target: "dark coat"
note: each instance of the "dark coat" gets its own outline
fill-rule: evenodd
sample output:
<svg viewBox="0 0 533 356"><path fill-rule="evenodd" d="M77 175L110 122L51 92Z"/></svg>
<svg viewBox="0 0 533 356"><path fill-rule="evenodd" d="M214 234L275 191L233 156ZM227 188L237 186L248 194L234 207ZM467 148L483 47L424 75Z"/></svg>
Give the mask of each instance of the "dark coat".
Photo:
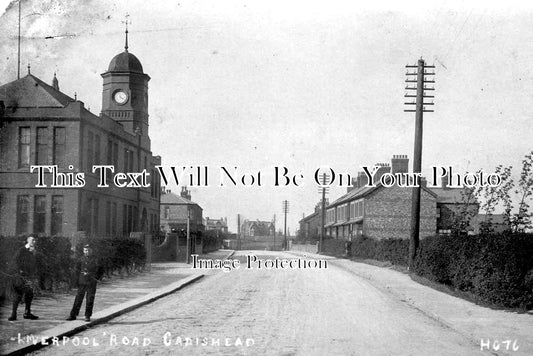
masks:
<svg viewBox="0 0 533 356"><path fill-rule="evenodd" d="M89 284L101 279L103 275L103 269L98 262L97 258L93 256L88 256L82 255L76 263L75 270L76 281L78 285Z"/></svg>
<svg viewBox="0 0 533 356"><path fill-rule="evenodd" d="M30 278L35 276L37 271L37 264L36 253L31 251L25 247L21 247L15 255L14 260L14 273L19 275L24 278Z"/></svg>

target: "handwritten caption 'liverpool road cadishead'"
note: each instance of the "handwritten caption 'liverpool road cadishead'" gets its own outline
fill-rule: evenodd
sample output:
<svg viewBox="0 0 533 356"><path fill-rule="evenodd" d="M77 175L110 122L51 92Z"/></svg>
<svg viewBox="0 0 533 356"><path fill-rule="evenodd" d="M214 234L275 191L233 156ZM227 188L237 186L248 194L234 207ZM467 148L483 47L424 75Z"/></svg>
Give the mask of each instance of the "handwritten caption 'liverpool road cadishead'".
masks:
<svg viewBox="0 0 533 356"><path fill-rule="evenodd" d="M150 174L145 168L140 172L116 172L114 165L93 165L91 173L97 177L98 183L95 187L102 188L108 188L112 185L118 188L146 188L151 186L151 177L157 174L166 187L172 179L177 186L186 185L190 187L209 187L212 181L209 166L155 166ZM285 187L289 186L300 187L305 185L304 175L300 172L295 174L286 167L273 166L271 170L266 171L258 170L252 172L244 171L237 166L229 167L220 166L218 170L218 178L217 186L222 187L232 186L253 187L261 187L266 179L270 177L271 185L275 187ZM441 179L446 180L446 186L450 188L496 186L500 185L502 181L501 176L497 173L491 173L487 174L481 170L477 172L460 174L455 172L452 166L433 166L427 184L429 188L441 186ZM73 165L68 166L69 172L60 172L57 165L35 165L30 167L30 173L37 173L37 188L78 188L86 185L86 173L75 170ZM395 172L384 172L380 170L383 166L362 166L366 187L375 187L378 183L385 187L399 186L408 188L421 186L423 178L421 173ZM320 187L353 187L353 174L338 172L328 166L321 166L314 171L313 178L314 183Z"/></svg>
<svg viewBox="0 0 533 356"><path fill-rule="evenodd" d="M72 337L65 336L61 337L54 337L34 335L29 335L23 336L19 333L17 337L11 337L11 341L17 341L18 345L35 345L66 346L85 347L114 346L146 347L150 345L162 345L166 347L180 347L184 348L193 346L202 347L252 347L255 343L254 338L238 337L186 337L179 335L173 335L169 330L159 338L152 340L153 338L128 335L118 335L111 333L103 332L101 337L80 337L76 336Z"/></svg>

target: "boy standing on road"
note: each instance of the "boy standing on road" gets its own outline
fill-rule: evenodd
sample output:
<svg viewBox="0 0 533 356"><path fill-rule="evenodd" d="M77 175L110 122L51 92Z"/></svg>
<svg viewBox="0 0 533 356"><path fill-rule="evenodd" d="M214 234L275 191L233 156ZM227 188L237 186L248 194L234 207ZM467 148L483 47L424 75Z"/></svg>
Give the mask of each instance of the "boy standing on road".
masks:
<svg viewBox="0 0 533 356"><path fill-rule="evenodd" d="M67 320L75 320L78 315L85 295L86 295L85 321L89 321L92 314L97 284L97 281L103 276L103 270L99 265L97 259L93 256L92 251L89 245L85 245L83 249L83 254L80 259L76 264L76 274L78 289L74 304Z"/></svg>

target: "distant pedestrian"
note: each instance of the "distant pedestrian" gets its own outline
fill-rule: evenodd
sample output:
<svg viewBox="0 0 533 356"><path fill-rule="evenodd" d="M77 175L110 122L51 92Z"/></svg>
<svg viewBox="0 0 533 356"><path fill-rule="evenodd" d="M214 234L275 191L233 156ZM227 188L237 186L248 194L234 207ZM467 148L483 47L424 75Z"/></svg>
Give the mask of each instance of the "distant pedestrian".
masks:
<svg viewBox="0 0 533 356"><path fill-rule="evenodd" d="M83 254L76 264L76 279L78 287L77 293L70 315L66 320L75 320L79 313L84 298L86 294L85 321L90 321L93 309L97 284L97 281L100 280L103 274L103 269L99 264L97 258L93 255L91 247L88 245L83 246Z"/></svg>
<svg viewBox="0 0 533 356"><path fill-rule="evenodd" d="M13 302L11 315L8 319L9 321L13 321L17 320L17 312L18 306L24 296L25 312L23 316L26 319L35 320L39 317L31 313L31 304L34 296L33 287L35 277L37 270L37 265L35 245L35 237L31 234L27 239L27 243L17 251L14 257L14 273L13 288L15 295Z"/></svg>

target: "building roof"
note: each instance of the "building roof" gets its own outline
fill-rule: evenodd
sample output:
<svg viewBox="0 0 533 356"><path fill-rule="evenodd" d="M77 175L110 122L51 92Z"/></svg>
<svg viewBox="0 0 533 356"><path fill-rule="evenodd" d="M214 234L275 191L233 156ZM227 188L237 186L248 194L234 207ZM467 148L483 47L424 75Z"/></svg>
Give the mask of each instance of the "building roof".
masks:
<svg viewBox="0 0 533 356"><path fill-rule="evenodd" d="M121 53L120 53L113 58L110 63L108 69L109 72L130 72L139 73L143 74L143 68L138 58L134 55L130 53L127 50Z"/></svg>
<svg viewBox="0 0 533 356"><path fill-rule="evenodd" d="M227 227L227 224L225 220L223 219L212 219L208 217L207 217L204 219L206 227L207 226L216 226L217 222L218 223L223 227Z"/></svg>
<svg viewBox="0 0 533 356"><path fill-rule="evenodd" d="M364 186L359 188L356 188L340 197L330 205L326 207L326 210L346 202L361 198L362 198L379 189L383 188L383 184L377 182L375 187ZM438 197L438 193L435 192L424 186L420 188L430 193L431 196ZM409 189L407 188L401 188L404 189Z"/></svg>
<svg viewBox="0 0 533 356"><path fill-rule="evenodd" d="M371 187L365 186L358 188L356 188L342 196L336 200L326 208L326 209L345 202L349 201L366 196L369 193L377 189L382 186L380 184L375 187Z"/></svg>
<svg viewBox="0 0 533 356"><path fill-rule="evenodd" d="M31 74L29 74L24 77L6 84L0 86L0 100L4 101L4 105L8 107L64 107L76 100L57 90Z"/></svg>
<svg viewBox="0 0 533 356"><path fill-rule="evenodd" d="M161 194L160 204L177 205L195 205L199 206L198 204L181 196L174 193L168 192L170 193Z"/></svg>
<svg viewBox="0 0 533 356"><path fill-rule="evenodd" d="M461 192L464 190L461 188L428 188L432 191L437 195L437 203L461 203L463 202L463 198ZM472 203L476 203L478 202L474 202Z"/></svg>
<svg viewBox="0 0 533 356"><path fill-rule="evenodd" d="M320 214L316 211L315 212L309 215L302 218L299 222L300 223L302 223L312 219L314 217Z"/></svg>
<svg viewBox="0 0 533 356"><path fill-rule="evenodd" d="M254 221L244 221L250 226L254 225L256 226L260 226L267 227L274 224L272 223L274 222L267 221L263 221L258 220Z"/></svg>

